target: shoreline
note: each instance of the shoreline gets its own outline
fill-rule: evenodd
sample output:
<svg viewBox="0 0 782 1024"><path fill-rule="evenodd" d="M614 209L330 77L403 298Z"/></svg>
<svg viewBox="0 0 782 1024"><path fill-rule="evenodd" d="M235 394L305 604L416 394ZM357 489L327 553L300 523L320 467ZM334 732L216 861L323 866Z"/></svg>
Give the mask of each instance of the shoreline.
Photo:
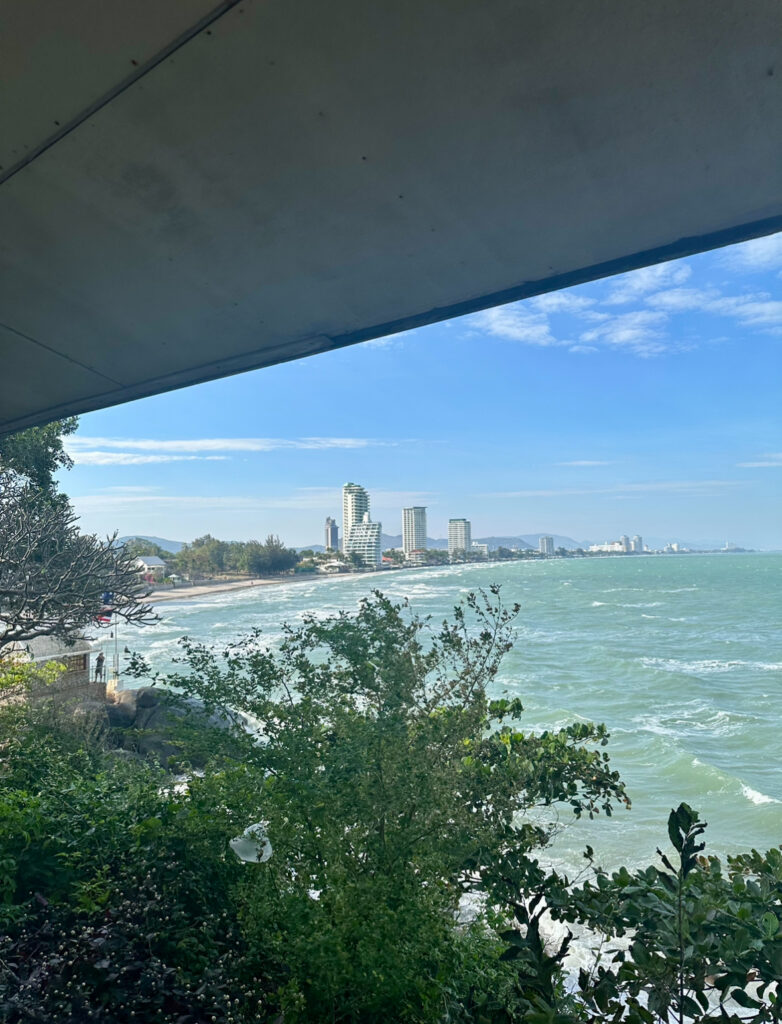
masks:
<svg viewBox="0 0 782 1024"><path fill-rule="evenodd" d="M144 599L144 603L154 605L171 601L186 601L221 593L225 593L258 587L292 584L324 580L349 579L359 577L384 575L383 570L334 574L303 574L287 577L261 577L245 580L230 580L170 589L153 591Z"/></svg>
<svg viewBox="0 0 782 1024"><path fill-rule="evenodd" d="M333 574L315 573L284 577L259 577L251 579L229 580L163 590L154 590L144 599L144 603L152 605L173 601L187 601L217 594L259 587L293 584L326 580L334 581L370 576L381 578L401 572L419 571L429 569L441 569L448 566L436 564L423 566L403 565L390 570L370 570ZM681 552L682 555L752 554L775 553L749 550L738 552L718 551L695 551ZM507 560L493 559L485 562L463 563L456 564L489 565L509 565L515 562L531 561L538 564L544 560L531 559ZM607 558L624 557L615 552L590 556L601 561ZM655 551L642 553L642 557L661 557L670 558L674 556ZM564 561L565 559L555 556L544 561Z"/></svg>

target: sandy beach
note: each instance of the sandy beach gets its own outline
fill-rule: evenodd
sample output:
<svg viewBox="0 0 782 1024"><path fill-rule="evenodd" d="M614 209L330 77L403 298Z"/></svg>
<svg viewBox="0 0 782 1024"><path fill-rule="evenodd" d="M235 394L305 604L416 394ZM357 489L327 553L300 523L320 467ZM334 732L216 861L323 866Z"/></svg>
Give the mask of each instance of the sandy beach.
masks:
<svg viewBox="0 0 782 1024"><path fill-rule="evenodd" d="M352 579L358 576L381 576L385 574L381 571L359 572L337 574L301 574L294 576L217 581L189 586L180 586L170 589L153 591L144 598L144 602L153 605L170 601L187 601L214 594L265 586L310 582L318 580Z"/></svg>

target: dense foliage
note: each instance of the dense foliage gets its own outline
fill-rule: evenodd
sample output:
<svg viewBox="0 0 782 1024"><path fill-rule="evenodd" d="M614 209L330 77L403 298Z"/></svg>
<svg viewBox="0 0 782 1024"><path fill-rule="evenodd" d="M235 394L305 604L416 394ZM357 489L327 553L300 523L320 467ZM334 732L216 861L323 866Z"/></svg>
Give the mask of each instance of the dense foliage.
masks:
<svg viewBox="0 0 782 1024"><path fill-rule="evenodd" d="M78 425L77 417L69 417L0 438L0 467L28 479L37 489L54 494L56 490L54 475L60 469L70 469L73 463L65 448L64 438L74 433Z"/></svg>
<svg viewBox="0 0 782 1024"><path fill-rule="evenodd" d="M0 1021L125 1022L463 1022L557 1024L607 1020L641 1024L675 1020L779 1020L776 988L782 969L782 859L778 851L735 858L725 868L701 855L702 822L683 804L668 823L673 852L643 872L601 873L576 887L543 867L538 859L562 814L607 814L627 801L622 782L608 764L604 727L581 724L539 735L520 729L521 703L488 694L511 640L515 609L502 608L497 593L470 598L443 624L422 620L376 593L352 615L307 619L271 644L255 633L220 654L186 639L178 671L166 681L212 708L236 707L261 731L215 735L204 770L189 772L188 761L203 754L204 738L183 730L175 763L168 768L117 753L67 723L22 705L4 709L0 722L0 928ZM569 981L565 966L571 937L554 941L551 917L590 929L597 951L593 965ZM268 859L241 863L228 844L253 824L262 829ZM175 784L171 771L188 771L187 785Z"/></svg>
<svg viewBox="0 0 782 1024"><path fill-rule="evenodd" d="M185 544L179 552L165 559L170 570L193 577L215 576L224 573L236 573L256 575L274 575L290 570L297 564L299 557L294 549L287 548L277 536L269 535L263 543L253 539L245 542L219 540L207 534L194 540L191 544Z"/></svg>

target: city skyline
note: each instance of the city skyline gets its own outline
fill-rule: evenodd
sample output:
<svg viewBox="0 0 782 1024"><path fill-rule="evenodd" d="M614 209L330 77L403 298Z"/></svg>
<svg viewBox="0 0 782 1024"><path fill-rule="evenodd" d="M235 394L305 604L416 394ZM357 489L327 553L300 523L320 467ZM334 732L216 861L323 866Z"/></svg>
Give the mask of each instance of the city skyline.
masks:
<svg viewBox="0 0 782 1024"><path fill-rule="evenodd" d="M444 537L452 514L470 518L481 536L538 533L599 542L625 533L762 548L782 548L782 416L778 382L782 372L782 234L592 283L372 342L85 415L68 447L77 465L61 479L87 531L141 533L188 541L207 532L233 540L276 533L295 546L317 542L326 516L340 510L340 480L360 479L372 494L372 515L388 527L405 507L426 506L430 536Z"/></svg>

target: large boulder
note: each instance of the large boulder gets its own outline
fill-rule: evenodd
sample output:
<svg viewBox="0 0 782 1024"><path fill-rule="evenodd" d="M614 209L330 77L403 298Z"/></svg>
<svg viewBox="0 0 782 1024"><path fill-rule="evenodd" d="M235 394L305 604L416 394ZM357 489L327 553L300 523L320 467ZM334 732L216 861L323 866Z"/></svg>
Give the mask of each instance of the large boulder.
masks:
<svg viewBox="0 0 782 1024"><path fill-rule="evenodd" d="M137 689L122 690L113 694L107 702L108 721L120 746L143 756L152 756L164 763L181 752L181 738L185 731L190 738L197 734L202 741L200 745L205 756L210 747L209 734L216 730L228 730L241 723L241 717L230 711L208 711L201 702L158 687L148 686Z"/></svg>

